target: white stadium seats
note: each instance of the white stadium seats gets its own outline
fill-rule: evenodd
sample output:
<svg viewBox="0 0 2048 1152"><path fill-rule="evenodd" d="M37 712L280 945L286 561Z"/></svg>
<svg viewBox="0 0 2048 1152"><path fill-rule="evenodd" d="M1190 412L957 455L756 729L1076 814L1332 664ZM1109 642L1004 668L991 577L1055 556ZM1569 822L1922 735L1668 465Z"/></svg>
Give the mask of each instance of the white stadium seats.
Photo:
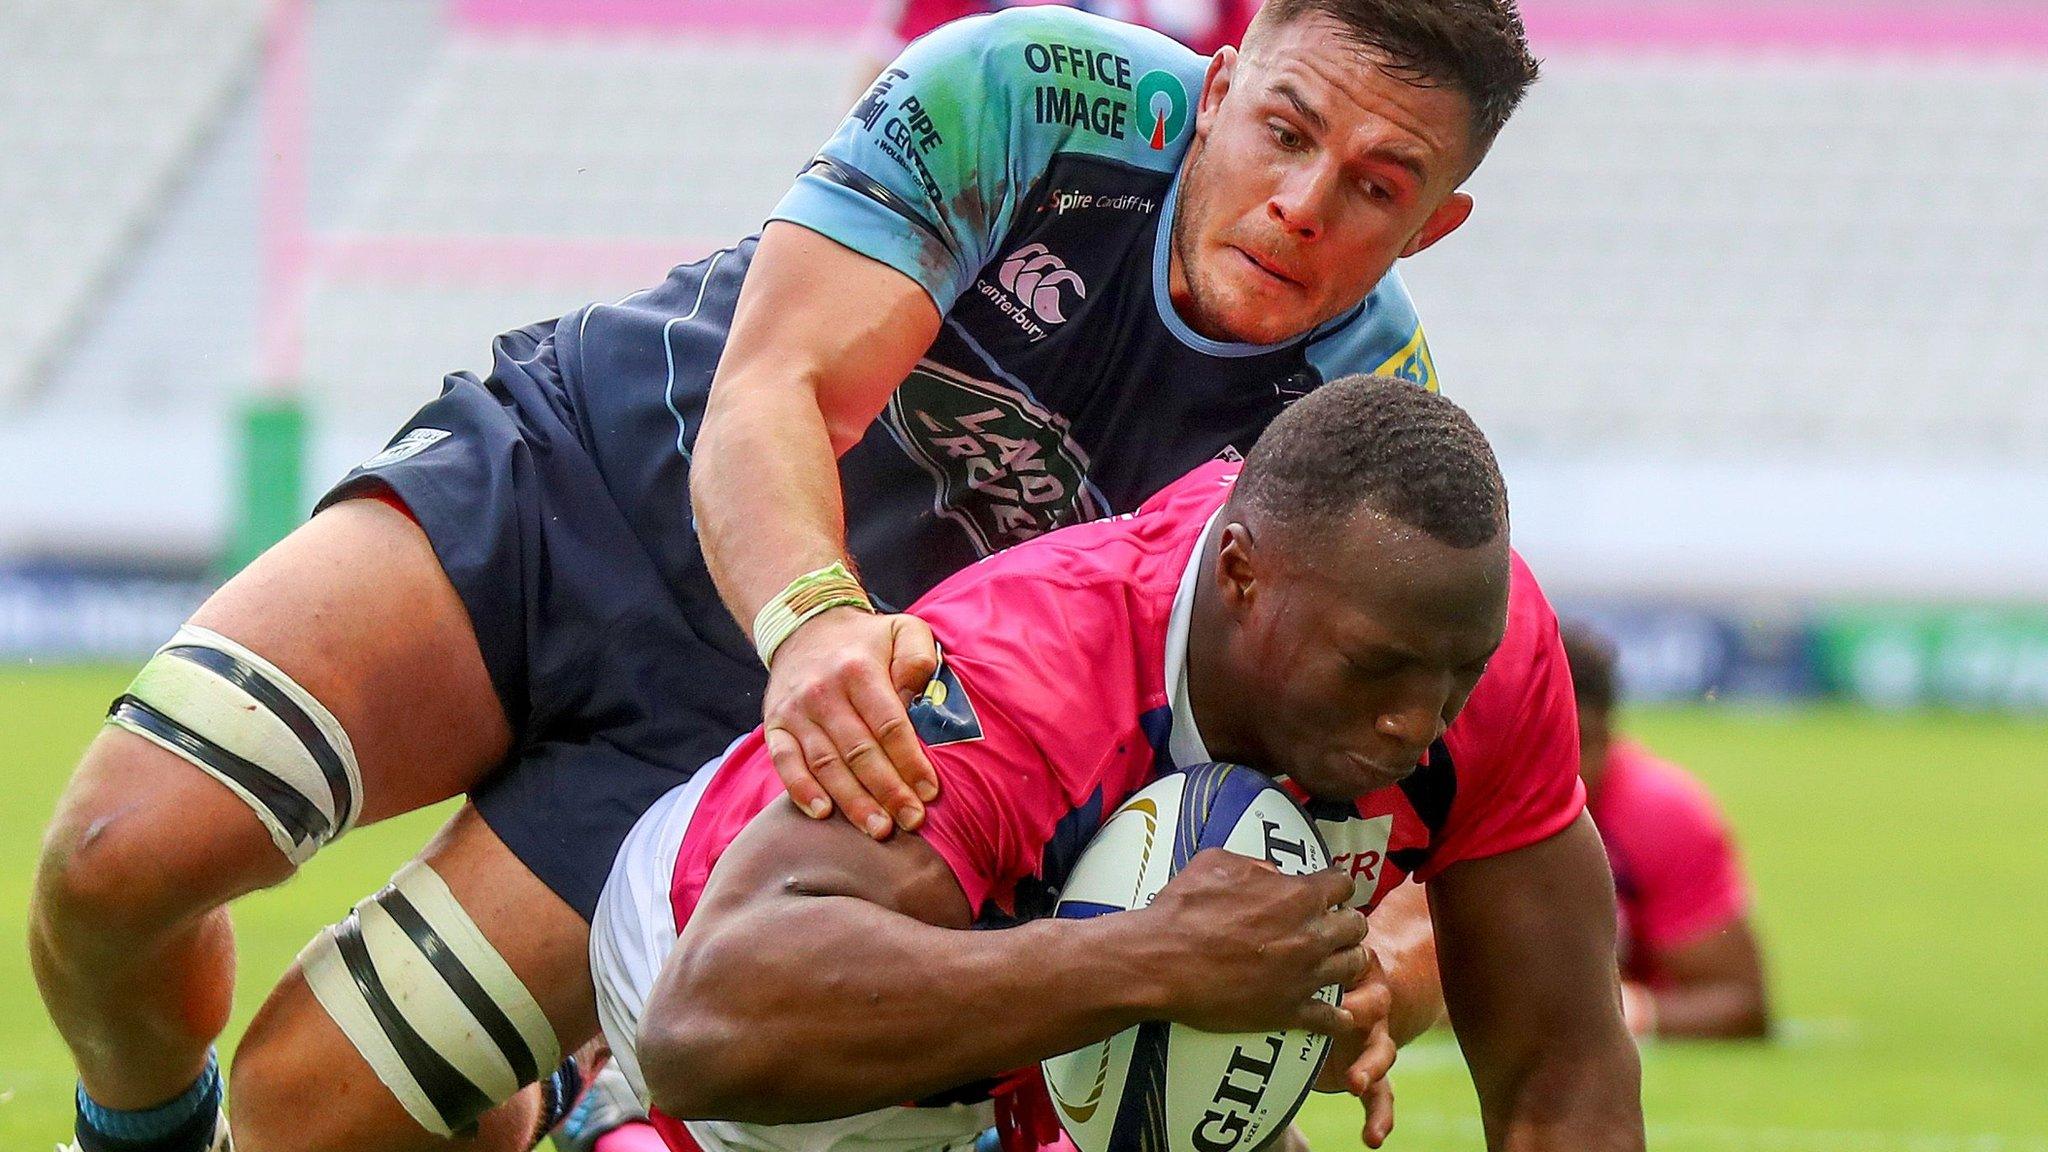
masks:
<svg viewBox="0 0 2048 1152"><path fill-rule="evenodd" d="M238 86L245 85L261 32L262 0L153 0L143 21L133 0L9 0L0 18L0 233L0 313L8 316L10 338L0 342L0 404L18 400L59 353L97 286L117 274L119 263L149 224L187 161Z"/></svg>
<svg viewBox="0 0 2048 1152"><path fill-rule="evenodd" d="M1830 588L1855 573L1869 586L1996 591L2048 577L2048 547L1963 552L1933 527L1889 550L1870 543L1870 528L1949 517L1960 493L1980 536L2033 507L2021 490L2048 480L2048 167L2039 115L2048 105L2048 57L1725 49L1626 51L1562 44L1546 50L1546 75L1472 184L1480 209L1462 233L1404 265L1445 382L1500 443L1519 491L1517 526L1557 583L1601 584L1601 573L1708 591ZM839 33L513 33L444 27L437 6L393 0L321 0L312 25L307 219L315 234L298 375L322 425L316 480L369 451L453 369L484 367L493 333L655 282L669 266L752 232L852 98L854 37ZM116 0L16 0L9 13L27 34L0 38L0 86L32 116L0 116L0 304L29 339L0 343L0 485L79 449L46 441L68 412L90 415L111 469L147 470L171 416L213 427L258 374L259 244L260 118L253 109L261 0L178 0L178 18L135 22ZM166 537L216 538L228 499L217 481L176 494L102 474L102 485L139 492L131 508L0 513L0 554L147 520L154 548ZM1857 526L1857 549L1823 542L1836 524ZM204 355L161 355L182 331Z"/></svg>

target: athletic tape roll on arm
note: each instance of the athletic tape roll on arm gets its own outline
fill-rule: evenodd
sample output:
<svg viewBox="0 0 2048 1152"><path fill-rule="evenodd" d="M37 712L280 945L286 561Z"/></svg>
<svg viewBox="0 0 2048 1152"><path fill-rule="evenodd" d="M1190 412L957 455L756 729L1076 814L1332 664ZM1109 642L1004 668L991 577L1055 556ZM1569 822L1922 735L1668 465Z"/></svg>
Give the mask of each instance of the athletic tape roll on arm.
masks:
<svg viewBox="0 0 2048 1152"><path fill-rule="evenodd" d="M772 666L773 655L795 630L819 614L837 607L854 607L872 614L875 610L864 589L842 561L799 576L760 609L754 620L753 635L758 655L765 666Z"/></svg>

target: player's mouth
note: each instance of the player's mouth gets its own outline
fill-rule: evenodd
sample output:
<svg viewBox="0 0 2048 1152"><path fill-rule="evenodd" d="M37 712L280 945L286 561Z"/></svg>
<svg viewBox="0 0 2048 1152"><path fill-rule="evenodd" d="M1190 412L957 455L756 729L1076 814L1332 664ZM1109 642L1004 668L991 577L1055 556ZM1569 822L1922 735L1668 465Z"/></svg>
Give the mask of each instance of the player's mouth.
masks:
<svg viewBox="0 0 2048 1152"><path fill-rule="evenodd" d="M1233 244L1231 247L1247 264L1264 277L1284 286L1296 289L1304 288L1306 284L1288 274L1272 262Z"/></svg>
<svg viewBox="0 0 2048 1152"><path fill-rule="evenodd" d="M1413 773L1419 765L1419 759L1398 764L1353 754L1345 754L1341 758L1343 768L1359 785L1358 796L1397 784Z"/></svg>

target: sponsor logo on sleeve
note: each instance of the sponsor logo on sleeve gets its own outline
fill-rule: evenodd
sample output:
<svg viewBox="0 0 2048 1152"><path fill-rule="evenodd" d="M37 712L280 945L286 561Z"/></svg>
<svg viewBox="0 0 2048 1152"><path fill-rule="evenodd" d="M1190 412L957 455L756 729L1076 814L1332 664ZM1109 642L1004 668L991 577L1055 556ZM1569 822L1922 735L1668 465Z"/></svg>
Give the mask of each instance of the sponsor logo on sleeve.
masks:
<svg viewBox="0 0 2048 1152"><path fill-rule="evenodd" d="M879 118L889 105L887 97L898 80L908 78L908 73L898 68L891 68L882 74L851 112L851 118L860 122L870 132L874 131Z"/></svg>
<svg viewBox="0 0 2048 1152"><path fill-rule="evenodd" d="M362 470L372 469L400 462L415 456L450 436L451 431L429 427L422 427L409 430L380 452L366 460L357 467Z"/></svg>
<svg viewBox="0 0 2048 1152"><path fill-rule="evenodd" d="M944 140L930 111L915 94L902 95L901 101L891 104L896 84L910 76L900 68L891 68L883 74L851 112L850 119L860 124L875 140L876 147L912 175L929 202L935 206L943 205L945 200L938 182L925 160L925 155L942 145Z"/></svg>
<svg viewBox="0 0 2048 1152"><path fill-rule="evenodd" d="M1410 341L1375 369L1375 374L1395 377L1423 387L1432 392L1439 392L1439 380L1422 330L1418 325Z"/></svg>
<svg viewBox="0 0 2048 1152"><path fill-rule="evenodd" d="M1154 70L1146 74L1139 80L1135 95L1140 124L1145 128L1150 148L1156 151L1163 150L1178 140L1188 127L1190 103L1186 89L1178 77L1168 71Z"/></svg>
<svg viewBox="0 0 2048 1152"><path fill-rule="evenodd" d="M980 739L985 735L971 699L952 668L945 662L942 656L937 672L908 710L915 731L924 744L934 747Z"/></svg>

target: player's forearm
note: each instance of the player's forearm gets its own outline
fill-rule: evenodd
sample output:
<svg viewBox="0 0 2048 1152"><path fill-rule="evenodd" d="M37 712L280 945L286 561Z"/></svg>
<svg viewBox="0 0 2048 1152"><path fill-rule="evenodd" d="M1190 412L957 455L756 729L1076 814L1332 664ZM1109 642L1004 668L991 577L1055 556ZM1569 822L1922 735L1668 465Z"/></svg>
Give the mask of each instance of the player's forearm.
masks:
<svg viewBox="0 0 2048 1152"><path fill-rule="evenodd" d="M722 598L743 627L795 577L843 557L844 509L836 458L858 441L937 333L941 318L930 296L910 277L800 226L779 221L766 225L747 276L695 444L691 480L693 507L707 561Z"/></svg>
<svg viewBox="0 0 2048 1152"><path fill-rule="evenodd" d="M1430 905L1447 1005L1478 1094L1490 1152L1636 1152L1644 1147L1638 1055L1622 1019L1616 975L1613 887L1602 845L1589 817L1582 812L1569 827L1546 840L1501 855L1455 863L1431 883Z"/></svg>
<svg viewBox="0 0 2048 1152"><path fill-rule="evenodd" d="M722 372L710 399L693 458L691 488L694 514L707 563L725 605L748 631L758 611L799 575L831 564L844 556L844 511L833 441L813 394L804 384L743 368L729 375Z"/></svg>
<svg viewBox="0 0 2048 1152"><path fill-rule="evenodd" d="M937 928L857 899L793 897L769 917L750 917L678 950L658 984L641 1027L639 1055L654 1102L672 1115L765 1123L803 1122L852 1115L974 1083L1096 1041L1159 1013L1158 997L1143 959L1144 935L1127 915L1077 921L1047 920L997 932Z"/></svg>
<svg viewBox="0 0 2048 1152"><path fill-rule="evenodd" d="M1761 984L1740 980L1721 980L1682 984L1666 988L1644 989L1653 1009L1642 1030L1647 1035L1671 1038L1719 1039L1752 1039L1767 1036L1771 1022L1766 995Z"/></svg>
<svg viewBox="0 0 2048 1152"><path fill-rule="evenodd" d="M1391 995L1387 1029L1397 1045L1405 1045L1435 1025L1443 1016L1444 1004L1433 930L1422 886L1406 883L1390 891L1371 914L1368 942L1379 958Z"/></svg>
<svg viewBox="0 0 2048 1152"><path fill-rule="evenodd" d="M1641 1152L1646 1147L1640 1101L1640 1067L1634 1044L1618 1033L1600 1041L1560 1039L1546 1047L1530 1067L1519 1071L1507 1100L1492 1099L1482 1090L1482 1109L1487 1117L1488 1148L1493 1152Z"/></svg>

